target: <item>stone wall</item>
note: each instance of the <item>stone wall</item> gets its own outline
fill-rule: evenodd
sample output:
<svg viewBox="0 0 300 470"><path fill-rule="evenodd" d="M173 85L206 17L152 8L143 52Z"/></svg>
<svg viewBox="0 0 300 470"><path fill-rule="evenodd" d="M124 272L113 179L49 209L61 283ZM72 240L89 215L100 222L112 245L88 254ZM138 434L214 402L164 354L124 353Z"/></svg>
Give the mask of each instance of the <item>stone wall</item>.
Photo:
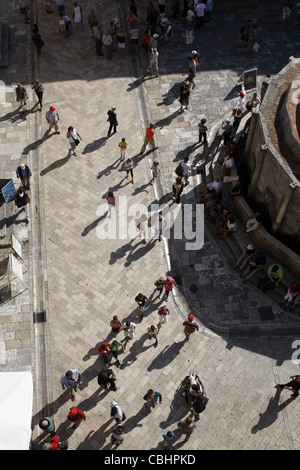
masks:
<svg viewBox="0 0 300 470"><path fill-rule="evenodd" d="M300 241L300 184L295 169L300 171L300 163L295 168L295 160L287 143L283 138L284 127L288 125L285 119L283 128L280 122L280 110L288 93L291 82L300 76L300 60L291 59L290 63L270 82L260 110L253 113L243 159L246 170L248 182L248 198L255 203L256 207L267 216L271 233L283 237L291 237L296 241ZM288 139L288 132L284 138Z"/></svg>

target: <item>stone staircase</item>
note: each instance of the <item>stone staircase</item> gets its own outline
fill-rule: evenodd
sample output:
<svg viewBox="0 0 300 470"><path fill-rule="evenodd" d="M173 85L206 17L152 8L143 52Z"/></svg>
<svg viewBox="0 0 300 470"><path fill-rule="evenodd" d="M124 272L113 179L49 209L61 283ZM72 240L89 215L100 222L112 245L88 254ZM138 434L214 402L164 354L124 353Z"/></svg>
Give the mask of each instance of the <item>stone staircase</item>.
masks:
<svg viewBox="0 0 300 470"><path fill-rule="evenodd" d="M256 251L262 251L259 246L256 246L251 237L251 234L244 231L244 225L238 217L234 201L233 204L229 206L229 210L233 213L237 226L237 230L233 233L221 240L217 236L218 228L214 225L206 220L205 224L210 233L214 236L215 241L226 255L226 259L230 265L237 275L239 273L239 269L235 267L237 260L247 245L252 244ZM206 157L206 161L202 163L202 173L201 182L198 189L202 189L206 184L221 176L222 165L218 161L225 148L222 142L222 132L219 125L215 129ZM288 267L283 266L284 273L284 277L280 284L277 288L269 290L266 295L270 301L278 306L288 290L289 282L300 281L288 271ZM230 189L234 182L223 183L222 200L223 205L228 206L228 194ZM295 321L300 313L300 301L293 312L281 309L287 316L288 321ZM257 270L249 281L256 287L265 274L265 269ZM239 129L241 129L235 136L234 141L238 143L244 127L247 123L250 115L245 115L242 120ZM266 268L272 264L277 264L276 260L268 255L266 257ZM235 166L230 174L238 179L237 171Z"/></svg>

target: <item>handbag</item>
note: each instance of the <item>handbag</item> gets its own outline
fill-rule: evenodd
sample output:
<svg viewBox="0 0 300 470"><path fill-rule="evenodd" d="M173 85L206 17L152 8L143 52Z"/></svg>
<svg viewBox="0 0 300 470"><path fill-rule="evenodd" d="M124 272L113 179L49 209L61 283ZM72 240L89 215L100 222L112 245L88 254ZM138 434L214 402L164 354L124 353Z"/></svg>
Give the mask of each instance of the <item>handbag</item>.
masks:
<svg viewBox="0 0 300 470"><path fill-rule="evenodd" d="M260 47L258 43L256 42L253 46L252 50L255 52L258 52L259 48Z"/></svg>
<svg viewBox="0 0 300 470"><path fill-rule="evenodd" d="M79 139L75 138L74 137L71 132L70 134L76 146L78 146L80 142Z"/></svg>

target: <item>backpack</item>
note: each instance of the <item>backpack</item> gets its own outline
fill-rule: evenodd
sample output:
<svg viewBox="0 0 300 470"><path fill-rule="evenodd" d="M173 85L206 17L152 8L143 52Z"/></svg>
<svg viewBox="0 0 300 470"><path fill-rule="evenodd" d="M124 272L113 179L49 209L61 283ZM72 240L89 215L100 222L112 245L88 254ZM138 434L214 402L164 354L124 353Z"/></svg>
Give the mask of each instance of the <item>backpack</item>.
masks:
<svg viewBox="0 0 300 470"><path fill-rule="evenodd" d="M183 169L181 165L181 162L175 170L175 174L176 172L177 176L182 177L183 175Z"/></svg>

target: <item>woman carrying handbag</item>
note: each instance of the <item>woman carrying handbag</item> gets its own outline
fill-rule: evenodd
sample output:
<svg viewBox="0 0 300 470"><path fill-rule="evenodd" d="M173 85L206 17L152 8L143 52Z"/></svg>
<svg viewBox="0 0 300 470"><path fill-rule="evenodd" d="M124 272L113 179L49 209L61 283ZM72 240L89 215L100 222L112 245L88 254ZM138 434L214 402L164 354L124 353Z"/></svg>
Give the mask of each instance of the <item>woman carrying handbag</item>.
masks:
<svg viewBox="0 0 300 470"><path fill-rule="evenodd" d="M67 133L67 137L70 145L70 152L73 152L73 155L76 156L75 147L79 144L82 139L80 135L73 126L69 126Z"/></svg>

